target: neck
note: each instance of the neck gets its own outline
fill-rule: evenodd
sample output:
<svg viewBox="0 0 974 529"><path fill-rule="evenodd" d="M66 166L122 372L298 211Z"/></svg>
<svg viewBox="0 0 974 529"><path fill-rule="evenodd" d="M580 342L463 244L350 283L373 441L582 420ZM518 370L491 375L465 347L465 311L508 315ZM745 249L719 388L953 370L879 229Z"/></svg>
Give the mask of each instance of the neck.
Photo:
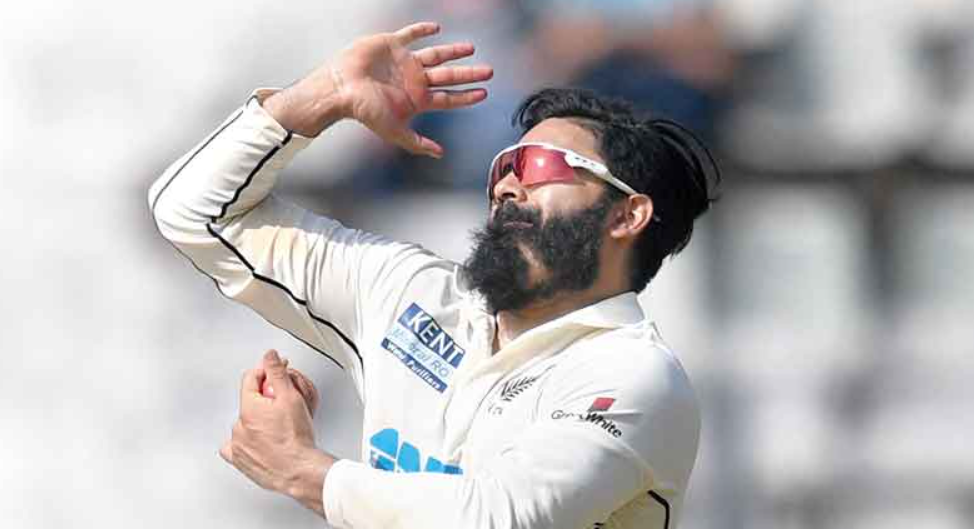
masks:
<svg viewBox="0 0 974 529"><path fill-rule="evenodd" d="M604 287L600 288L594 285L590 288L582 291L560 293L551 298L535 302L522 309L499 311L496 316L496 323L497 329L494 342L494 351L499 350L524 333L536 327L584 307L625 292L625 288L620 287L610 288Z"/></svg>

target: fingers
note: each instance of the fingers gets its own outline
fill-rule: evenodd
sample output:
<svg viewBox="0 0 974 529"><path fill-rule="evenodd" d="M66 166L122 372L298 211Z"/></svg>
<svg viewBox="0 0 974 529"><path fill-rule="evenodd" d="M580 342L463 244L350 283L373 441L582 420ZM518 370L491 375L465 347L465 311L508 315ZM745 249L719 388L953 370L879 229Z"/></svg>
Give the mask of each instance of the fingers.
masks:
<svg viewBox="0 0 974 529"><path fill-rule="evenodd" d="M316 387L302 372L288 367L289 362L288 358L280 358L280 363L292 385L303 398L313 416L319 401L319 397ZM267 360L262 359L262 364L244 374L244 380L242 384L246 389L242 391L250 391L253 386L252 380L256 379L261 395L270 399L274 399L276 395L273 384L263 363Z"/></svg>
<svg viewBox="0 0 974 529"><path fill-rule="evenodd" d="M302 373L294 369L289 369L288 372L294 384L306 403L310 413L314 415L319 402L319 394L314 384Z"/></svg>
<svg viewBox="0 0 974 529"><path fill-rule="evenodd" d="M473 66L463 66L441 67L430 69L426 71L427 81L431 87L442 86L448 86L478 82L489 80L493 75L493 69L488 65L477 65Z"/></svg>
<svg viewBox="0 0 974 529"><path fill-rule="evenodd" d="M296 388L303 394L310 396L317 393L317 391L313 383L301 372L295 369L288 369L288 373Z"/></svg>
<svg viewBox="0 0 974 529"><path fill-rule="evenodd" d="M274 398L275 394L273 386L270 382L262 365L254 369L256 373L261 395L268 398ZM290 361L286 358L282 358L282 363L286 369Z"/></svg>
<svg viewBox="0 0 974 529"><path fill-rule="evenodd" d="M487 90L480 88L475 89L455 90L437 90L430 93L429 108L435 110L446 110L468 106L481 102L487 97Z"/></svg>
<svg viewBox="0 0 974 529"><path fill-rule="evenodd" d="M466 57L473 55L475 49L473 44L468 42L457 43L427 47L414 52L415 57L418 58L424 67L432 67L437 66L445 62Z"/></svg>
<svg viewBox="0 0 974 529"><path fill-rule="evenodd" d="M394 37L398 40L401 45L405 46L413 42L418 39L430 36L439 32L440 28L439 24L434 22L421 22L409 25L393 33Z"/></svg>
<svg viewBox="0 0 974 529"><path fill-rule="evenodd" d="M266 373L268 382L274 388L275 394L280 394L292 386L288 376L286 363L283 361L275 350L271 349L266 352L263 358L263 367Z"/></svg>
<svg viewBox="0 0 974 529"><path fill-rule="evenodd" d="M443 157L444 149L438 143L410 129L404 129L396 136L392 138L392 141L401 147L414 154L430 156L438 159Z"/></svg>
<svg viewBox="0 0 974 529"><path fill-rule="evenodd" d="M286 374L287 370L288 360L280 358L276 350L269 350L264 356L260 366L246 371L242 377L240 394L241 406L252 401L254 395L269 398L273 398L282 391L286 391L292 387Z"/></svg>
<svg viewBox="0 0 974 529"><path fill-rule="evenodd" d="M245 371L242 377L240 394L241 404L250 400L254 394L260 395L261 390L261 386L264 381L264 369L251 369L246 371Z"/></svg>
<svg viewBox="0 0 974 529"><path fill-rule="evenodd" d="M219 454L223 460L232 465L233 463L232 445L230 440L228 440L220 447Z"/></svg>

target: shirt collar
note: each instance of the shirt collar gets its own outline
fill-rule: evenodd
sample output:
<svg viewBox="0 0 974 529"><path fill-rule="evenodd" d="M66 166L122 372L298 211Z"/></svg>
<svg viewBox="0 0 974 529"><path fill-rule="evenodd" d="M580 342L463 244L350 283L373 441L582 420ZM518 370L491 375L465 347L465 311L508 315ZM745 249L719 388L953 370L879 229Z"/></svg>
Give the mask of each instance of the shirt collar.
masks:
<svg viewBox="0 0 974 529"><path fill-rule="evenodd" d="M637 294L632 291L627 291L578 309L546 323L542 327L576 324L597 328L616 328L646 321L647 317L637 298ZM463 285L458 281L457 285L462 296L466 297L479 311L493 319L491 314L487 313L486 304L480 293Z"/></svg>
<svg viewBox="0 0 974 529"><path fill-rule="evenodd" d="M645 320L646 316L638 301L636 293L632 291L627 291L581 308L565 315L558 319L563 323L572 323L599 328L616 328L641 322Z"/></svg>

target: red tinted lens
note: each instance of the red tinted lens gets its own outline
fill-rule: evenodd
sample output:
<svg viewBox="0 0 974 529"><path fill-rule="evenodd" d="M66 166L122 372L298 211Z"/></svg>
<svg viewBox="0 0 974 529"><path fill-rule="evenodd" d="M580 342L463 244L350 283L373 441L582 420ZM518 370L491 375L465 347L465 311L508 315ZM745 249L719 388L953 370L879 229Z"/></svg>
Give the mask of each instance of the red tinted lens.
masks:
<svg viewBox="0 0 974 529"><path fill-rule="evenodd" d="M492 168L490 187L489 191L492 196L494 185L512 171L523 185L531 185L554 181L571 181L574 177L574 171L565 161L564 154L558 151L550 150L540 146L529 145L515 149L500 156Z"/></svg>
<svg viewBox="0 0 974 529"><path fill-rule="evenodd" d="M568 165L562 152L552 150L539 146L525 146L520 149L519 165L516 172L522 185L532 185L554 181L572 181L575 176L573 169Z"/></svg>
<svg viewBox="0 0 974 529"><path fill-rule="evenodd" d="M503 154L497 159L492 168L491 176L489 186L489 190L492 196L494 186L504 177L515 170L515 176L519 178L515 162L520 149L516 149Z"/></svg>

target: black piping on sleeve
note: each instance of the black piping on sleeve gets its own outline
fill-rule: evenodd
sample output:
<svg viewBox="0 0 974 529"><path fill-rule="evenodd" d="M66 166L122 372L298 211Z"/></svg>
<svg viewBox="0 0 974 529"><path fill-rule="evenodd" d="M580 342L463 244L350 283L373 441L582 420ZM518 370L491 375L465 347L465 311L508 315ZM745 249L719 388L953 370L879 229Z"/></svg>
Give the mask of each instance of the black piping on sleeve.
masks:
<svg viewBox="0 0 974 529"><path fill-rule="evenodd" d="M150 211L154 214L159 200L169 186L189 163L217 137L227 128L235 122L243 113L245 109L241 108L235 115L216 131L194 152L186 160L174 173L156 196L151 206Z"/></svg>
<svg viewBox="0 0 974 529"><path fill-rule="evenodd" d="M667 500L657 493L651 490L648 493L650 497L651 497L663 506L664 510L665 517L664 522L664 529L669 529L670 523L670 506Z"/></svg>
<svg viewBox="0 0 974 529"><path fill-rule="evenodd" d="M362 358L354 342L341 331L331 322L320 317L313 313L307 305L307 301L299 298L288 288L280 282L256 272L254 266L231 244L217 232L212 223L208 223L207 228L208 232L220 241L223 245L237 256L250 271L254 278L278 288L285 292L294 301L304 307L309 316L314 320L325 325L335 332L352 350L362 363ZM335 360L329 356L332 361L336 361Z"/></svg>
<svg viewBox="0 0 974 529"><path fill-rule="evenodd" d="M252 264L231 244L218 233L212 224L218 222L226 213L229 207L238 200L243 191L252 181L255 176L272 157L291 141L293 133L289 130L281 145L275 147L264 156L250 173L245 181L235 192L232 198L221 206L220 216L211 217L211 222L206 224L207 231L236 256L248 269L254 278L272 285L284 291L292 300L301 305L312 319L326 326L336 333L358 358L361 366L364 371L364 363L361 355L355 343L332 323L311 312L306 301L298 297L285 286L279 282L256 272ZM157 195L151 206L151 211L154 217L156 207L162 195L172 183L198 154L204 150L213 140L223 132L242 115L245 110L241 108L233 117L205 141L174 173ZM334 357L291 332L271 322L275 326L282 329L290 335L324 356L341 368L344 368ZM196 269L208 277L210 276L204 272L189 259ZM177 251L188 259L187 255L174 245ZM251 96L245 105L249 104L256 96Z"/></svg>

